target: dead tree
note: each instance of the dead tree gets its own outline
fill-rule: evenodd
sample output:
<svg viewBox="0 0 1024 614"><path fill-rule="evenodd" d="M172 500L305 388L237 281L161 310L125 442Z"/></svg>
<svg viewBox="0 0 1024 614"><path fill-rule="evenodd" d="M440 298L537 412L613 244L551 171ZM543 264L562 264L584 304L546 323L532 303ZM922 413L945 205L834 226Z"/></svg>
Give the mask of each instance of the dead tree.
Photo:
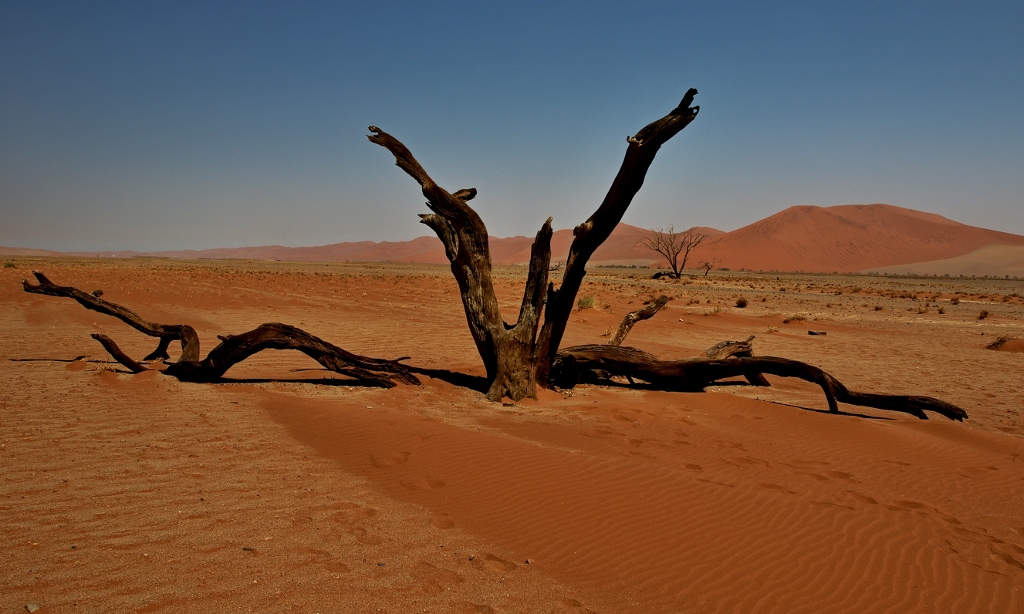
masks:
<svg viewBox="0 0 1024 614"><path fill-rule="evenodd" d="M719 264L719 259L709 259L701 262L700 267L704 269L704 277L707 277L710 271Z"/></svg>
<svg viewBox="0 0 1024 614"><path fill-rule="evenodd" d="M590 257L616 227L635 195L642 186L648 170L661 146L688 125L697 115L699 108L691 105L697 90L690 89L677 107L664 117L647 125L635 135L627 138L627 151L605 199L588 220L576 227L560 285L557 289L548 282L550 260L551 218L544 223L533 244L527 281L517 322L510 324L504 321L494 292L487 229L481 218L467 203L477 194L472 188L450 193L435 183L404 144L375 126L371 126L369 140L387 149L394 155L397 165L419 183L432 214L421 215L422 222L431 227L443 243L459 288L469 328L491 384L486 396L493 401L508 396L514 400L536 396L537 385L548 385L551 366L565 330Z"/></svg>
<svg viewBox="0 0 1024 614"><path fill-rule="evenodd" d="M195 330L187 325L163 325L150 322L126 307L100 299L101 291L87 293L71 286L57 286L40 272L33 272L39 283L32 284L26 280L22 281L24 291L31 293L72 298L87 308L117 318L143 333L161 338L160 346L142 361L168 358L166 351L171 340L182 340L182 353L179 360L168 365L162 371L183 381L196 382L216 382L231 368L254 354L267 349L296 350L308 355L328 370L347 376L366 385L390 388L399 383L418 385L420 381L400 362L408 357L391 360L378 359L356 355L295 327L279 323L267 323L245 333L218 337L222 342L200 361L200 342ZM135 374L151 368L128 356L109 336L93 333L94 338L121 364Z"/></svg>
<svg viewBox="0 0 1024 614"><path fill-rule="evenodd" d="M671 225L668 230L656 229L643 236L640 244L665 258L671 269L670 277L679 279L692 250L702 244L708 235L693 229L677 233ZM664 274L658 273L655 277L660 277Z"/></svg>
<svg viewBox="0 0 1024 614"><path fill-rule="evenodd" d="M967 416L961 408L929 397L850 392L837 379L813 366L788 359L752 356L750 338L743 342L723 342L709 349L702 358L663 361L646 352L618 345L636 322L653 316L669 299L661 297L647 308L628 314L610 345L579 346L558 350L590 257L611 234L644 181L647 172L661 146L695 119L700 108L690 106L697 91L691 88L673 111L629 137L625 157L603 202L584 224L577 225L558 289L547 280L550 267L551 217L543 224L532 247L527 282L516 323L505 323L494 292L487 229L479 215L467 204L477 193L471 188L450 193L435 183L402 143L373 125L368 139L392 152L398 166L418 182L432 213L421 215L422 222L431 227L441 240L459 288L468 325L490 381L487 399L535 397L537 385L566 387L621 376L633 383L637 379L664 390L701 390L719 380L743 375L755 385L767 385L764 374L806 379L821 385L832 411L838 411L838 402L901 411L926 419L926 409L959 421ZM192 383L218 381L230 367L265 349L291 349L303 352L328 369L371 385L390 387L397 383L418 384L419 380L398 361L357 356L297 328L271 322L239 335L220 337L221 343L201 361L198 335L189 325L166 325L150 322L127 308L101 299L102 292L87 293L72 287L58 286L37 272L38 285L22 281L26 292L73 298L86 308L116 317L145 334L160 338L159 347L144 360L166 359L170 341L181 341L182 358L164 368L164 373ZM135 373L151 368L127 356L111 338L99 334L93 336L123 365Z"/></svg>

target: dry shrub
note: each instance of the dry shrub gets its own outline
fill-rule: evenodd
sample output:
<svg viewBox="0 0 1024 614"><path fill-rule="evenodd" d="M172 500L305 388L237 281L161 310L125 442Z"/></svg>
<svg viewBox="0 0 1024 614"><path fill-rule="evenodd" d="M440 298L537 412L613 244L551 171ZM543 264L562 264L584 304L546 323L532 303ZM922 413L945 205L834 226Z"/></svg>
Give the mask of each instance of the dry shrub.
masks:
<svg viewBox="0 0 1024 614"><path fill-rule="evenodd" d="M997 350L1001 348L1006 342L1016 339L1015 337L1008 335L999 335L997 339L988 345L985 349Z"/></svg>
<svg viewBox="0 0 1024 614"><path fill-rule="evenodd" d="M581 311L594 308L595 304L595 300L594 296L589 295L585 295L579 297L577 301L577 309Z"/></svg>
<svg viewBox="0 0 1024 614"><path fill-rule="evenodd" d="M746 298L741 296L736 300L735 305L738 308L746 308L748 304L748 302Z"/></svg>
<svg viewBox="0 0 1024 614"><path fill-rule="evenodd" d="M978 320L983 320L989 317L990 313L986 310L982 310L977 317Z"/></svg>
<svg viewBox="0 0 1024 614"><path fill-rule="evenodd" d="M792 322L801 321L807 321L807 316L800 314L794 314L796 315L787 316L783 321L784 324L788 324Z"/></svg>

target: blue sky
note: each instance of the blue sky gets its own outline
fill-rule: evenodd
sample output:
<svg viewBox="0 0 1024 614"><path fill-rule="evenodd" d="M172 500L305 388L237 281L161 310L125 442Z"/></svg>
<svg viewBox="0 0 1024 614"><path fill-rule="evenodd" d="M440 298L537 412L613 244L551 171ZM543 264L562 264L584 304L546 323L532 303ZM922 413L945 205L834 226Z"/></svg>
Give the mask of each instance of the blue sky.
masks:
<svg viewBox="0 0 1024 614"><path fill-rule="evenodd" d="M694 123L663 148L624 221L641 226L738 228L792 205L883 202L933 212L967 223L1024 235L1024 2L719 2L713 3L489 2L6 2L0 3L0 244L65 250L168 249L274 244L311 245L360 240L403 240L429 233L415 215L425 211L417 185L396 167L387 152L365 140L367 125L378 125L405 142L439 183L448 188L477 187L475 204L494 235L533 234L549 214L560 229L582 222L599 203L622 157L626 137L672 109L689 86L698 88L701 113Z"/></svg>

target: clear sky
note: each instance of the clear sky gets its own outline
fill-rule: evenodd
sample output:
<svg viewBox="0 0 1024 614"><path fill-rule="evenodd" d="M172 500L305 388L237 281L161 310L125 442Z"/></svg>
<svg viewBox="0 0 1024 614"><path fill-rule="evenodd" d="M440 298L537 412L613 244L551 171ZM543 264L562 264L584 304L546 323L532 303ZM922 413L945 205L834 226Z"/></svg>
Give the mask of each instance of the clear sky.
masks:
<svg viewBox="0 0 1024 614"><path fill-rule="evenodd" d="M417 185L394 165L389 153L365 140L368 125L378 125L405 142L438 182L449 189L477 187L475 205L494 236L533 235L549 214L560 229L582 222L599 203L621 160L627 136L674 108L688 87L697 87L701 115L663 148L624 221L644 227L704 225L730 231L795 204L887 203L933 212L967 223L1024 235L1024 2L556 2L358 2L62 2L4 0L0 2L0 245L68 250L169 249L276 244L298 246L362 240L403 240L430 233L415 215L425 211Z"/></svg>

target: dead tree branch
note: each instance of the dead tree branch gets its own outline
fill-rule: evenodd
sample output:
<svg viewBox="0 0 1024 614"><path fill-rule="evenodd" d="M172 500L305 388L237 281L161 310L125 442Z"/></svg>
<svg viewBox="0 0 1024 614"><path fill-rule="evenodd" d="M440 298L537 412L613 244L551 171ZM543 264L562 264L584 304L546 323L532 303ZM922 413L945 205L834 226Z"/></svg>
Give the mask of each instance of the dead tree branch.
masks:
<svg viewBox="0 0 1024 614"><path fill-rule="evenodd" d="M213 382L219 380L228 369L258 352L268 349L301 351L329 370L375 386L390 388L399 383L419 385L419 381L400 361L405 359L387 360L356 355L295 327L279 323L267 323L245 333L221 337L221 342L203 360L199 360L199 339L193 328L187 325L163 325L149 322L125 307L98 298L100 291L89 294L73 287L56 286L40 272L34 272L41 284L33 285L23 280L23 286L26 292L73 298L85 307L120 319L145 334L161 337L161 347L167 348L162 341L176 338L183 339L183 353L181 358L164 369L163 373L188 382ZM102 334L92 334L114 359L135 374L149 369L129 356L109 337Z"/></svg>
<svg viewBox="0 0 1024 614"><path fill-rule="evenodd" d="M716 381L730 377L768 374L784 377L794 377L818 384L824 392L831 412L839 413L838 402L912 414L921 419L927 419L925 411L935 412L952 420L961 421L968 417L964 410L954 405L932 397L862 393L849 390L834 377L818 368L799 361L773 357L760 357L702 358L679 360L661 360L653 355L634 348L602 345L582 345L559 350L552 372L559 387L570 388L581 382L592 382L612 376L621 376L647 382L656 389L678 391L701 391Z"/></svg>
<svg viewBox="0 0 1024 614"><path fill-rule="evenodd" d="M586 272L585 267L592 254L610 235L642 186L648 171L662 145L681 131L695 119L699 111L699 106L691 106L698 90L690 88L686 93L678 106L664 117L649 124L632 137L627 138L628 146L618 172L601 205L588 219L574 229L574 237L565 266L560 287L556 291L552 285L549 289L544 322L537 342L537 381L543 385L549 384L549 373L560 344L578 292Z"/></svg>
<svg viewBox="0 0 1024 614"><path fill-rule="evenodd" d="M251 331L237 335L226 336L202 361L179 361L168 366L163 372L187 382L212 382L220 380L228 369L255 354L267 349L299 351L314 359L326 369L377 386L390 388L399 383L414 385L420 384L419 380L405 367L396 360L387 360L364 357L346 351L298 328L280 323L265 323Z"/></svg>
<svg viewBox="0 0 1024 614"><path fill-rule="evenodd" d="M23 287L26 292L74 299L85 308L117 318L139 331L147 335L160 338L158 347L143 360L169 359L167 350L171 341L179 340L182 348L181 360L198 360L200 353L199 337L190 325L167 325L154 323L144 319L133 311L120 305L98 298L103 294L99 289L90 294L73 287L56 285L41 272L32 271L39 283L34 285L26 280L22 280Z"/></svg>
<svg viewBox="0 0 1024 614"><path fill-rule="evenodd" d="M671 299L667 296L661 295L647 306L639 310L628 313L623 319L620 325L607 344L613 346L619 346L630 331L637 322L651 318L663 308Z"/></svg>
<svg viewBox="0 0 1024 614"><path fill-rule="evenodd" d="M148 368L131 358L125 353L119 347L111 338L106 335L97 333L90 335L99 342L116 361L127 368L134 373L139 373L148 370Z"/></svg>

